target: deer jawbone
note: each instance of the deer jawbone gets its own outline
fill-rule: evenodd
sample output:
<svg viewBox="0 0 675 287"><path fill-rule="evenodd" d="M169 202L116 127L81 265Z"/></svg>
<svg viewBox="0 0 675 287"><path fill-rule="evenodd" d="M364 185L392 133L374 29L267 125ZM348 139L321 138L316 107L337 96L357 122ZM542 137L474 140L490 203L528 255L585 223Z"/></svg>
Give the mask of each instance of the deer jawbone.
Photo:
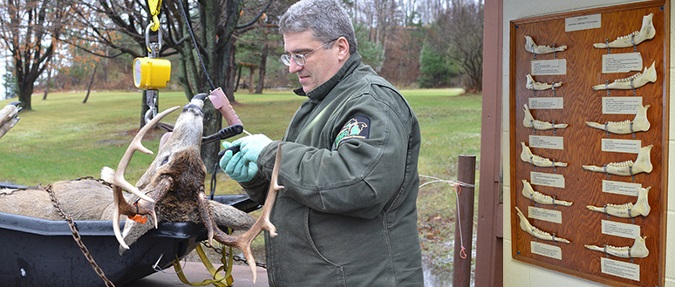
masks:
<svg viewBox="0 0 675 287"><path fill-rule="evenodd" d="M527 128L533 128L536 130L540 130L561 129L566 128L569 124L556 124L542 121L534 119L529 109L525 103L523 107L524 114L523 125Z"/></svg>
<svg viewBox="0 0 675 287"><path fill-rule="evenodd" d="M636 115L632 121L627 120L620 122L608 122L604 124L588 121L585 123L590 127L606 131L611 133L618 134L630 134L638 132L648 131L650 127L650 123L648 119L646 114L648 109L651 106L649 105L644 106L640 105L637 110Z"/></svg>
<svg viewBox="0 0 675 287"><path fill-rule="evenodd" d="M554 82L551 84L540 82L535 81L530 74L526 74L526 88L530 90L534 90L539 91L558 88L562 86L562 82Z"/></svg>
<svg viewBox="0 0 675 287"><path fill-rule="evenodd" d="M582 168L589 171L605 173L622 176L630 176L641 173L649 173L653 170L653 166L650 160L650 152L653 146L654 145L650 145L641 148L638 154L636 161L628 161L616 163L616 162L609 163L604 166L582 165Z"/></svg>
<svg viewBox="0 0 675 287"><path fill-rule="evenodd" d="M555 205L570 206L574 203L568 201L558 200L553 197L534 190L530 183L526 180L522 180L523 184L522 195L527 198L532 200L537 203L549 205Z"/></svg>
<svg viewBox="0 0 675 287"><path fill-rule="evenodd" d="M545 158L538 155L534 155L531 151L529 147L526 146L524 142L521 142L522 150L520 157L523 162L526 162L538 167L566 167L568 163L553 161L549 159Z"/></svg>
<svg viewBox="0 0 675 287"><path fill-rule="evenodd" d="M646 216L649 214L651 209L648 200L648 193L651 187L646 188L641 188L638 194L637 200L635 204L631 203L619 204L608 204L603 207L590 206L592 205L587 206L588 210L599 212L618 217L623 218L633 218L641 215Z"/></svg>
<svg viewBox="0 0 675 287"><path fill-rule="evenodd" d="M603 247L595 245L583 245L588 249L601 252L618 257L623 258L644 258L649 255L649 251L646 246L646 237L638 236L635 240L633 246L629 247L628 246L620 247L613 246L607 245Z"/></svg>
<svg viewBox="0 0 675 287"><path fill-rule="evenodd" d="M642 73L637 73L629 77L615 80L615 81L609 84L601 84L591 87L595 90L603 90L610 89L627 90L636 89L641 87L651 82L655 82L657 79L657 75L655 69L655 63L654 61L650 67L645 67Z"/></svg>
<svg viewBox="0 0 675 287"><path fill-rule="evenodd" d="M555 47L544 45L537 45L531 37L526 35L525 37L526 41L525 46L525 50L531 53L536 54L546 54L556 52L561 52L566 50L568 46L564 45Z"/></svg>
<svg viewBox="0 0 675 287"><path fill-rule="evenodd" d="M631 47L636 46L643 42L647 40L653 39L656 34L655 28L653 24L653 13L648 14L650 15L643 16L643 19L641 29L627 35L618 37L611 42L607 43L595 43L593 46L596 48L620 48Z"/></svg>
<svg viewBox="0 0 675 287"><path fill-rule="evenodd" d="M531 224L517 206L515 207L520 221L519 225L522 230L535 237L542 240L546 240L559 242L566 243L570 243L570 241L564 238L557 237L547 232L541 230Z"/></svg>

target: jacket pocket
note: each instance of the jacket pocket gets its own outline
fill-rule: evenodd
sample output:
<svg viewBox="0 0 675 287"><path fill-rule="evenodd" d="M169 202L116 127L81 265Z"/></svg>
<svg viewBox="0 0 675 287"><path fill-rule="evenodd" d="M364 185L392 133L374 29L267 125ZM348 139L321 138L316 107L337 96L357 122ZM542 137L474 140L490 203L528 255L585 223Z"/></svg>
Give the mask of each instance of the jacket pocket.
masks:
<svg viewBox="0 0 675 287"><path fill-rule="evenodd" d="M311 234L309 226L309 208L305 208L303 216L303 220L304 230L307 242L308 242L318 258L319 258L325 263L324 267L332 270L333 275L334 273L336 286L342 287L346 287L346 280L344 271L343 267L333 262L327 258L319 251ZM332 286L329 281L325 281L322 285L324 287ZM329 278L324 278L328 280Z"/></svg>

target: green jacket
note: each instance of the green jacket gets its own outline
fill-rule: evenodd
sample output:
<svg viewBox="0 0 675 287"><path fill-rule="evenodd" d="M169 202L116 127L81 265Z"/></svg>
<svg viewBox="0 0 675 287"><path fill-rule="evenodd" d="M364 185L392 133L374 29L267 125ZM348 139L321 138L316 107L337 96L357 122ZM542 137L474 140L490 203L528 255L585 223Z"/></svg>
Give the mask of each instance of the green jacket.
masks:
<svg viewBox="0 0 675 287"><path fill-rule="evenodd" d="M270 219L277 228L278 237L272 238L265 231L269 286L424 286L417 223L416 201L419 181L417 168L420 143L420 132L418 122L411 108L395 88L361 61L359 53L353 55L334 77L306 95L307 99L294 116L284 138L279 183L285 187L279 193ZM267 191L275 154L279 141L275 141L262 151L258 160L260 171L251 181L242 185L253 199L262 204ZM296 93L303 95L301 88Z"/></svg>

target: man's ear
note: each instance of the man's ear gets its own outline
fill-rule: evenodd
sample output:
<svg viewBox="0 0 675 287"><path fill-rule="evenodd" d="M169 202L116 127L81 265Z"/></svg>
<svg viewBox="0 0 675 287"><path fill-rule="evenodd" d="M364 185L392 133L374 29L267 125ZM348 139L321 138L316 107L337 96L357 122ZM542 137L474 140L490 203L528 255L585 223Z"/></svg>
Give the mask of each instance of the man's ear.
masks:
<svg viewBox="0 0 675 287"><path fill-rule="evenodd" d="M341 61L348 59L350 55L349 50L350 49L349 44L346 38L345 37L341 37L336 40L336 43L338 47L338 59Z"/></svg>

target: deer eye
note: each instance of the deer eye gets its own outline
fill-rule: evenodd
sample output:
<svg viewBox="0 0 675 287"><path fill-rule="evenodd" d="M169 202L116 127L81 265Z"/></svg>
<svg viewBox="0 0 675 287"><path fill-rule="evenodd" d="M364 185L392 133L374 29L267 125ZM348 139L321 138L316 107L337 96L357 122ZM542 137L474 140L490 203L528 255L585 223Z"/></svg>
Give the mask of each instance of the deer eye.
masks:
<svg viewBox="0 0 675 287"><path fill-rule="evenodd" d="M160 165L164 165L168 163L169 161L170 156L168 155L166 155L162 160Z"/></svg>

